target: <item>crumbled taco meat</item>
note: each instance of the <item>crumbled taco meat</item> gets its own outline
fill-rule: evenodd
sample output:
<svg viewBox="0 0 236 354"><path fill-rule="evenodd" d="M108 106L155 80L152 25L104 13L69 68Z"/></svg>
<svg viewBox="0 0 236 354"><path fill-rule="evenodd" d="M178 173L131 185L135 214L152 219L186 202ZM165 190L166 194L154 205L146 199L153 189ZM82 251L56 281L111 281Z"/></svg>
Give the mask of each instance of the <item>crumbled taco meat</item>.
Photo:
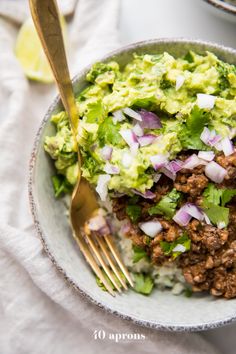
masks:
<svg viewBox="0 0 236 354"><path fill-rule="evenodd" d="M167 254L163 249L162 245L176 242L185 232L191 241L190 251L179 254L176 258L177 265L181 268L186 281L192 286L193 292L206 291L215 296L222 296L226 298L231 298L236 297L236 199L235 195L227 204L229 211L229 222L227 227L219 227L204 220L200 221L194 218L184 227L179 225L171 218L167 218L163 215L158 214L150 215L149 210L155 205L174 188L176 191L181 192L181 197L178 202L178 208L189 202L201 207L203 202L204 192L211 182L204 173L204 166L201 165L191 170L185 168L178 172L175 181L174 181L163 175L151 190L155 194L155 198L151 199L145 199L139 196L137 201L131 202L140 207L140 213L137 220L134 222L127 213L127 207L130 202L128 197L113 198L113 210L119 220L127 220L126 237L130 238L134 244L145 249L152 262L159 265L169 262L173 260L173 254ZM236 188L236 153L227 157L220 153L216 156L215 161L227 170L227 174L224 181L220 184L214 186L218 189ZM149 221L159 222L163 229L153 238L148 237L139 227L140 223ZM178 157L183 160L188 157L186 154Z"/></svg>

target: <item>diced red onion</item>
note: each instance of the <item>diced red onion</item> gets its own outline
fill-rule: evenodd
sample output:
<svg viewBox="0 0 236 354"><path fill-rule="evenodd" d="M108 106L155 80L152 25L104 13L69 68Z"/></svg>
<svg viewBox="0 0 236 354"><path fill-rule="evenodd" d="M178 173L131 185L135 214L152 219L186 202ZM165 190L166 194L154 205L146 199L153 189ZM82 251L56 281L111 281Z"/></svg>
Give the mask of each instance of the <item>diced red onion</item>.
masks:
<svg viewBox="0 0 236 354"><path fill-rule="evenodd" d="M196 154L194 154L192 155L184 161L184 162L182 166L182 168L187 169L193 169L198 166L202 164L201 161Z"/></svg>
<svg viewBox="0 0 236 354"><path fill-rule="evenodd" d="M124 114L123 114L122 110L119 110L115 111L111 114L113 115L112 119L114 124L117 124L115 123L120 122L124 120L125 118Z"/></svg>
<svg viewBox="0 0 236 354"><path fill-rule="evenodd" d="M133 161L133 156L128 152L124 152L122 158L122 164L125 168L129 168L131 165Z"/></svg>
<svg viewBox="0 0 236 354"><path fill-rule="evenodd" d="M209 218L206 213L203 213L204 215L205 222L209 225L211 225L211 222Z"/></svg>
<svg viewBox="0 0 236 354"><path fill-rule="evenodd" d="M156 235L162 231L162 226L160 222L158 221L147 221L149 222L140 223L139 226L140 228L144 233L150 237L154 238Z"/></svg>
<svg viewBox="0 0 236 354"><path fill-rule="evenodd" d="M171 167L170 164L167 164L161 168L160 171L162 173L174 181L176 178L176 174Z"/></svg>
<svg viewBox="0 0 236 354"><path fill-rule="evenodd" d="M154 195L156 194L148 190L143 193L139 191L136 189L131 189L132 192L146 199L151 199L155 198L156 195Z"/></svg>
<svg viewBox="0 0 236 354"><path fill-rule="evenodd" d="M169 164L171 167L173 171L173 172L177 173L178 172L182 169L183 165L183 162L180 160L173 160L169 162Z"/></svg>
<svg viewBox="0 0 236 354"><path fill-rule="evenodd" d="M178 244L173 248L172 252L181 252L182 253L186 251L186 247L185 246L181 244Z"/></svg>
<svg viewBox="0 0 236 354"><path fill-rule="evenodd" d="M201 134L200 138L205 144L210 146L214 146L219 143L222 138L221 136L216 134L215 130L210 131L207 127L204 127L204 128Z"/></svg>
<svg viewBox="0 0 236 354"><path fill-rule="evenodd" d="M221 183L224 179L227 174L227 170L225 169L221 166L215 162L213 161L209 162L205 168L205 172L206 176L214 182L217 183Z"/></svg>
<svg viewBox="0 0 236 354"><path fill-rule="evenodd" d="M133 128L134 129L132 129L136 136L139 137L144 135L144 133L143 129L140 125L139 123L136 123Z"/></svg>
<svg viewBox="0 0 236 354"><path fill-rule="evenodd" d="M183 207L179 209L173 218L174 221L181 226L187 226L191 219L192 218L190 214L189 214L185 211L184 207Z"/></svg>
<svg viewBox="0 0 236 354"><path fill-rule="evenodd" d="M113 149L113 148L107 145L105 145L101 150L100 152L103 159L106 160L110 160L112 155Z"/></svg>
<svg viewBox="0 0 236 354"><path fill-rule="evenodd" d="M198 156L201 160L202 159L206 161L210 161L209 162L213 160L215 156L215 153L212 151L200 151L198 152Z"/></svg>
<svg viewBox="0 0 236 354"><path fill-rule="evenodd" d="M139 112L142 118L142 122L141 124L142 128L151 129L158 129L162 127L162 125L160 119L155 113L147 111L143 109L141 109L140 112Z"/></svg>
<svg viewBox="0 0 236 354"><path fill-rule="evenodd" d="M159 154L155 155L154 155L150 157L150 160L155 170L161 169L159 168L166 166L164 165L168 162L168 158L167 155Z"/></svg>
<svg viewBox="0 0 236 354"><path fill-rule="evenodd" d="M120 170L120 168L107 162L104 167L104 171L108 174L119 174Z"/></svg>
<svg viewBox="0 0 236 354"><path fill-rule="evenodd" d="M231 140L227 137L226 137L221 140L222 151L223 150L225 156L229 156L234 153L235 149L234 151L234 146Z"/></svg>
<svg viewBox="0 0 236 354"><path fill-rule="evenodd" d="M142 119L141 115L132 109L127 107L128 108L124 108L123 111L124 113L130 117L135 119L139 121L142 121Z"/></svg>
<svg viewBox="0 0 236 354"><path fill-rule="evenodd" d="M130 223L126 223L122 225L120 231L122 235L123 235L127 234L130 230L131 228Z"/></svg>
<svg viewBox="0 0 236 354"><path fill-rule="evenodd" d="M139 144L136 136L134 132L130 129L125 129L127 130L120 130L120 133L122 137L130 147L131 148L131 152L134 154L136 153L139 146Z"/></svg>
<svg viewBox="0 0 236 354"><path fill-rule="evenodd" d="M108 184L111 178L111 176L107 174L102 174L104 175L99 175L97 185L96 190L100 197L102 201L105 201L108 193Z"/></svg>
<svg viewBox="0 0 236 354"><path fill-rule="evenodd" d="M161 174L160 173L156 173L153 175L153 179L154 183L156 183L160 180L161 176Z"/></svg>
<svg viewBox="0 0 236 354"><path fill-rule="evenodd" d="M110 233L110 229L109 226L106 221L105 217L99 211L98 215L95 216L90 219L88 223L88 228L92 231L96 231L101 235L107 235Z"/></svg>
<svg viewBox="0 0 236 354"><path fill-rule="evenodd" d="M200 221L204 220L204 215L201 209L195 205L191 203L186 203L182 208L192 217Z"/></svg>
<svg viewBox="0 0 236 354"><path fill-rule="evenodd" d="M213 108L215 104L216 96L211 95L207 94L203 94L199 93L198 95L197 93L197 104L199 108L211 109Z"/></svg>
<svg viewBox="0 0 236 354"><path fill-rule="evenodd" d="M152 134L148 134L137 138L140 145L141 146L143 147L144 146L150 145L151 144L156 140L157 136Z"/></svg>
<svg viewBox="0 0 236 354"><path fill-rule="evenodd" d="M214 148L218 151L222 151L223 150L222 146L222 142L220 141L214 145Z"/></svg>
<svg viewBox="0 0 236 354"><path fill-rule="evenodd" d="M177 91L181 88L185 81L185 77L182 75L178 75L176 79L176 91Z"/></svg>

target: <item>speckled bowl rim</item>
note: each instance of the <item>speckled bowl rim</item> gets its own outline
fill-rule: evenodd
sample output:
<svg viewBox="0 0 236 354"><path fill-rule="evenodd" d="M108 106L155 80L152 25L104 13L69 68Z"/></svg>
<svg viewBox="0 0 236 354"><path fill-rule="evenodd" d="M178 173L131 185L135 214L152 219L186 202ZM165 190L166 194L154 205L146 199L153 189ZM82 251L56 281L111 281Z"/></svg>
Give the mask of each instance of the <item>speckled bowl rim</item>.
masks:
<svg viewBox="0 0 236 354"><path fill-rule="evenodd" d="M233 5L229 3L218 0L202 0L205 2L215 7L215 8L225 12L232 15L236 16L236 6Z"/></svg>
<svg viewBox="0 0 236 354"><path fill-rule="evenodd" d="M34 195L33 176L37 153L41 139L41 133L45 125L50 117L56 106L60 101L59 95L57 95L47 112L42 121L35 138L32 152L29 165L29 171L28 192L31 211L36 231L41 240L44 250L54 265L61 273L69 284L74 288L79 291L79 293L94 304L103 309L107 312L115 315L121 318L132 322L143 327L165 331L172 331L179 332L184 331L186 332L201 331L221 327L236 321L236 315L228 317L224 319L201 325L175 325L167 324L163 325L145 320L141 320L121 312L115 311L107 304L96 300L86 292L86 290L81 288L68 276L66 272L57 262L54 256L48 247L45 235L41 227ZM168 44L172 43L195 44L210 46L215 49L220 49L226 52L236 55L236 50L211 42L193 39L177 38L162 38L158 39L154 39L133 43L111 52L96 61L104 61L115 55L126 52L126 51L135 50L149 44L159 43ZM88 71L92 64L86 67L75 76L72 81L74 83Z"/></svg>

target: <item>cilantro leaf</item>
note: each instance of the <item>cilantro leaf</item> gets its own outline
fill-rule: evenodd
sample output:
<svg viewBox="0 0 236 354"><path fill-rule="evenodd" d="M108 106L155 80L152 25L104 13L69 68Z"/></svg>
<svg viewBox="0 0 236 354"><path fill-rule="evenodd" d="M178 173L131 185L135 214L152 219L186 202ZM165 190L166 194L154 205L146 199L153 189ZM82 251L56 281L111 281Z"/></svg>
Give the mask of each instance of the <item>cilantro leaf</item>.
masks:
<svg viewBox="0 0 236 354"><path fill-rule="evenodd" d="M154 284L153 280L150 275L142 273L133 273L134 279L134 291L145 295L149 295L152 291Z"/></svg>
<svg viewBox="0 0 236 354"><path fill-rule="evenodd" d="M119 132L120 130L120 124L118 123L115 125L114 125L111 117L106 117L100 125L98 131L98 142L99 140L101 146L103 146L106 144L118 145L123 143L123 140Z"/></svg>
<svg viewBox="0 0 236 354"><path fill-rule="evenodd" d="M209 121L210 117L210 113L205 111L201 109L196 105L195 105L186 120L186 124L183 124L182 128L179 134L179 138L183 147L184 148L188 149L205 150L209 148L201 141L200 136L202 132L202 131Z"/></svg>
<svg viewBox="0 0 236 354"><path fill-rule="evenodd" d="M205 202L204 205L205 206L203 209L204 211L207 215L210 220L214 225L218 225L220 223L225 224L223 225L227 226L229 222L229 208L226 208L209 202Z"/></svg>
<svg viewBox="0 0 236 354"><path fill-rule="evenodd" d="M73 187L67 180L65 176L60 175L56 175L52 177L52 182L54 190L55 197L57 198L64 194L69 193L71 192Z"/></svg>
<svg viewBox="0 0 236 354"><path fill-rule="evenodd" d="M174 216L177 205L181 197L181 193L179 192L174 188L173 188L171 192L164 196L157 205L150 208L148 210L149 215L153 215L158 214L164 215L168 218L172 218Z"/></svg>
<svg viewBox="0 0 236 354"><path fill-rule="evenodd" d="M174 259L181 254L183 253L179 251L173 252L174 248L178 245L181 245L185 247L185 251L183 252L189 251L191 246L191 241L188 236L187 233L185 233L182 235L173 242L169 242L163 241L160 242L160 245L164 254L167 255L173 254L172 255L172 256Z"/></svg>
<svg viewBox="0 0 236 354"><path fill-rule="evenodd" d="M235 195L236 197L236 189L220 189L216 187L213 183L209 183L207 187L204 191L203 195L204 199L203 200L203 204L206 203L212 203L216 205L220 205L224 207Z"/></svg>
<svg viewBox="0 0 236 354"><path fill-rule="evenodd" d="M87 123L100 123L104 115L104 110L101 99L96 102L94 102L88 103L85 114Z"/></svg>
<svg viewBox="0 0 236 354"><path fill-rule="evenodd" d="M221 197L221 205L224 206L235 196L236 196L236 189L224 189Z"/></svg>
<svg viewBox="0 0 236 354"><path fill-rule="evenodd" d="M136 205L128 205L126 208L126 212L127 214L133 222L136 222L139 218L141 214L141 210L142 210L140 206Z"/></svg>
<svg viewBox="0 0 236 354"><path fill-rule="evenodd" d="M144 258L147 258L147 254L145 250L142 248L138 246L134 245L133 246L132 248L133 252L133 263L136 263L140 260Z"/></svg>

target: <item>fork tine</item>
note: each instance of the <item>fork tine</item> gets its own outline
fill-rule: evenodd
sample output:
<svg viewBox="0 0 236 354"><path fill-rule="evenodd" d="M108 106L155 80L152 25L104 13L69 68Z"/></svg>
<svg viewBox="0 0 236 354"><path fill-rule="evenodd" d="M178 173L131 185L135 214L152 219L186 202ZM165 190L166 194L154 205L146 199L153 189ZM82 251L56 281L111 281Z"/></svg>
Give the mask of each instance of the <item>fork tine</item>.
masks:
<svg viewBox="0 0 236 354"><path fill-rule="evenodd" d="M106 288L109 293L114 297L115 297L115 293L112 288L111 286L104 276L100 268L96 262L88 247L83 238L81 235L75 235L74 233L74 237L79 246L80 249L84 256L86 260L89 264L90 265L94 272L100 279Z"/></svg>
<svg viewBox="0 0 236 354"><path fill-rule="evenodd" d="M113 261L110 255L106 245L102 237L98 238L100 237L95 236L97 242L102 250L108 261L112 269L116 276L119 280L123 287L124 287L126 291L128 288L125 281L124 280L121 276L119 271Z"/></svg>
<svg viewBox="0 0 236 354"><path fill-rule="evenodd" d="M105 235L104 237L115 259L119 265L126 278L131 286L134 287L133 281L132 280L127 269L124 265L120 257L112 240L110 235Z"/></svg>
<svg viewBox="0 0 236 354"><path fill-rule="evenodd" d="M121 289L114 276L111 272L109 268L102 257L100 252L99 249L95 243L93 239L93 237L86 233L85 232L88 241L93 251L100 263L103 269L106 273L111 282L112 282L118 291L121 292Z"/></svg>

